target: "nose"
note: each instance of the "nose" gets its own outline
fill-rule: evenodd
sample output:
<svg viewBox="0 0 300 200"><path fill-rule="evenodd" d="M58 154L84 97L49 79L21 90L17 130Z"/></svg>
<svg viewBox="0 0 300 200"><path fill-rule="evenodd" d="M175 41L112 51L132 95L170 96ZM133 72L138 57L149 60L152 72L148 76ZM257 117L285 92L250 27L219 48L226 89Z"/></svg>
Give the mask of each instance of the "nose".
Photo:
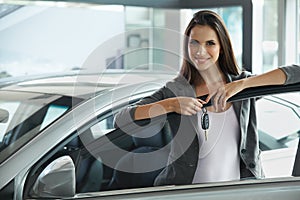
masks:
<svg viewBox="0 0 300 200"><path fill-rule="evenodd" d="M206 53L206 48L202 45L199 44L198 49L196 53L198 55L205 55Z"/></svg>

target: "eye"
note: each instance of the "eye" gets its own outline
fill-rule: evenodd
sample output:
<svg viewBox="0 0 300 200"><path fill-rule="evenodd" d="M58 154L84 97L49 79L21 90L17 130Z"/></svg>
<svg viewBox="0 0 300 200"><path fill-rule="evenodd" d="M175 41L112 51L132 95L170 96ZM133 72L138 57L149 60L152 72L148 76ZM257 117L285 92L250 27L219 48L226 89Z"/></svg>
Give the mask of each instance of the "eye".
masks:
<svg viewBox="0 0 300 200"><path fill-rule="evenodd" d="M211 46L215 45L215 42L213 41L207 41L207 43L205 43L209 46Z"/></svg>
<svg viewBox="0 0 300 200"><path fill-rule="evenodd" d="M191 39L189 42L190 45L195 46L199 44L198 41Z"/></svg>

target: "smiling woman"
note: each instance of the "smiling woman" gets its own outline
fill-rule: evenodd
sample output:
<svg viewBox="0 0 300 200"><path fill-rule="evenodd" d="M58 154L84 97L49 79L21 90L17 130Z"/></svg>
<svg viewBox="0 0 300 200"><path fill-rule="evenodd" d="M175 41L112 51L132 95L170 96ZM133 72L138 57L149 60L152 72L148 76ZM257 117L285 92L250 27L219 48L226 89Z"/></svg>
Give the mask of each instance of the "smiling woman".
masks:
<svg viewBox="0 0 300 200"><path fill-rule="evenodd" d="M258 86L284 85L293 84L299 82L297 78L300 74L300 67L296 65L283 67L260 75L255 76L246 71L240 71L236 63L229 35L221 17L213 11L207 10L199 10L192 18L185 31L186 37L183 43L183 59L180 74L171 81L167 82L164 86L148 97L141 100L135 105L122 110L116 117L116 126L121 128L125 124L144 119L167 118L171 127L174 140L168 160L168 164L156 178L154 185L186 184L236 180L254 178L260 179L264 177L260 158L259 139L257 131L256 104L256 99L247 99L235 102L226 102L229 98L245 89ZM203 109L210 99L213 105ZM207 94L206 99L196 98ZM208 115L213 117L208 121ZM217 164L224 163L222 167Z"/></svg>

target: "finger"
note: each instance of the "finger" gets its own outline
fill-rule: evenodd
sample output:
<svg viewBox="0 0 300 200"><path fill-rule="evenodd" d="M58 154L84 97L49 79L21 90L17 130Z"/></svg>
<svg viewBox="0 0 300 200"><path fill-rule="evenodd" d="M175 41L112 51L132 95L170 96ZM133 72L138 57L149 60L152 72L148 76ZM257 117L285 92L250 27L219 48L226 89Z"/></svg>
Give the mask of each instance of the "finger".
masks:
<svg viewBox="0 0 300 200"><path fill-rule="evenodd" d="M192 115L198 114L196 113L200 111L198 111L193 109L191 112Z"/></svg>
<svg viewBox="0 0 300 200"><path fill-rule="evenodd" d="M225 110L227 101L228 99L225 94L221 97L220 102L220 104L222 108L222 110Z"/></svg>
<svg viewBox="0 0 300 200"><path fill-rule="evenodd" d="M181 107L180 114L185 115L192 115L190 113L190 109L187 105L186 107Z"/></svg>
<svg viewBox="0 0 300 200"><path fill-rule="evenodd" d="M203 106L203 104L207 104L206 103L204 100L198 99L196 98L194 102L194 107L192 108L198 112L201 111L201 110Z"/></svg>
<svg viewBox="0 0 300 200"><path fill-rule="evenodd" d="M216 111L217 112L218 112L220 105L219 107L220 95L219 93L216 93L214 97L213 95L213 106Z"/></svg>
<svg viewBox="0 0 300 200"><path fill-rule="evenodd" d="M197 114L197 111L192 108L187 108L186 113L186 115L190 115L188 116L193 115Z"/></svg>
<svg viewBox="0 0 300 200"><path fill-rule="evenodd" d="M190 116L191 115L196 114L197 112L197 104L196 106L197 101L194 99L192 98L188 99L187 97L186 102L183 102L185 103L181 105L181 114Z"/></svg>
<svg viewBox="0 0 300 200"><path fill-rule="evenodd" d="M224 93L221 97L220 95L219 101L219 105L223 112L225 110L226 104L225 95Z"/></svg>
<svg viewBox="0 0 300 200"><path fill-rule="evenodd" d="M224 110L226 102L225 99L226 95L225 88L223 87L221 88L220 89L219 87L218 92L216 96L217 96L217 100L216 98L218 105L218 107L222 109L223 110Z"/></svg>
<svg viewBox="0 0 300 200"><path fill-rule="evenodd" d="M209 94L205 100L206 103L208 103L211 99L214 94Z"/></svg>
<svg viewBox="0 0 300 200"><path fill-rule="evenodd" d="M223 106L224 110L225 109L227 101L228 101L228 97L224 97Z"/></svg>
<svg viewBox="0 0 300 200"><path fill-rule="evenodd" d="M198 99L197 98L197 102L200 103L199 107L201 104L201 108L203 104L207 104L207 101L206 100Z"/></svg>
<svg viewBox="0 0 300 200"><path fill-rule="evenodd" d="M208 102L209 102L209 100L213 101L215 97L215 95L220 91L218 90L209 90L209 92L208 96L205 101Z"/></svg>
<svg viewBox="0 0 300 200"><path fill-rule="evenodd" d="M205 100L206 104L210 102L212 103L210 104L214 107L212 108L215 108L214 103L214 97L215 93L209 93L209 94Z"/></svg>
<svg viewBox="0 0 300 200"><path fill-rule="evenodd" d="M200 111L202 106L202 104L197 101L195 101L191 107L192 112L193 110L193 114L194 114Z"/></svg>

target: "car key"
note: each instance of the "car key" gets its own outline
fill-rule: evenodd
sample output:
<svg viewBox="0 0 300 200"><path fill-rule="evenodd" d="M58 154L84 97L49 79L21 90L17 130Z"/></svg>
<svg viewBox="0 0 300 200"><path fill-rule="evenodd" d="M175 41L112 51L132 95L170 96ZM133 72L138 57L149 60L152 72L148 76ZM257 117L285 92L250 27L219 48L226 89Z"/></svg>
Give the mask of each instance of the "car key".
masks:
<svg viewBox="0 0 300 200"><path fill-rule="evenodd" d="M209 116L207 112L207 109L206 108L202 108L203 114L201 116L201 126L204 131L205 137L206 142L208 140L208 136L209 122Z"/></svg>

